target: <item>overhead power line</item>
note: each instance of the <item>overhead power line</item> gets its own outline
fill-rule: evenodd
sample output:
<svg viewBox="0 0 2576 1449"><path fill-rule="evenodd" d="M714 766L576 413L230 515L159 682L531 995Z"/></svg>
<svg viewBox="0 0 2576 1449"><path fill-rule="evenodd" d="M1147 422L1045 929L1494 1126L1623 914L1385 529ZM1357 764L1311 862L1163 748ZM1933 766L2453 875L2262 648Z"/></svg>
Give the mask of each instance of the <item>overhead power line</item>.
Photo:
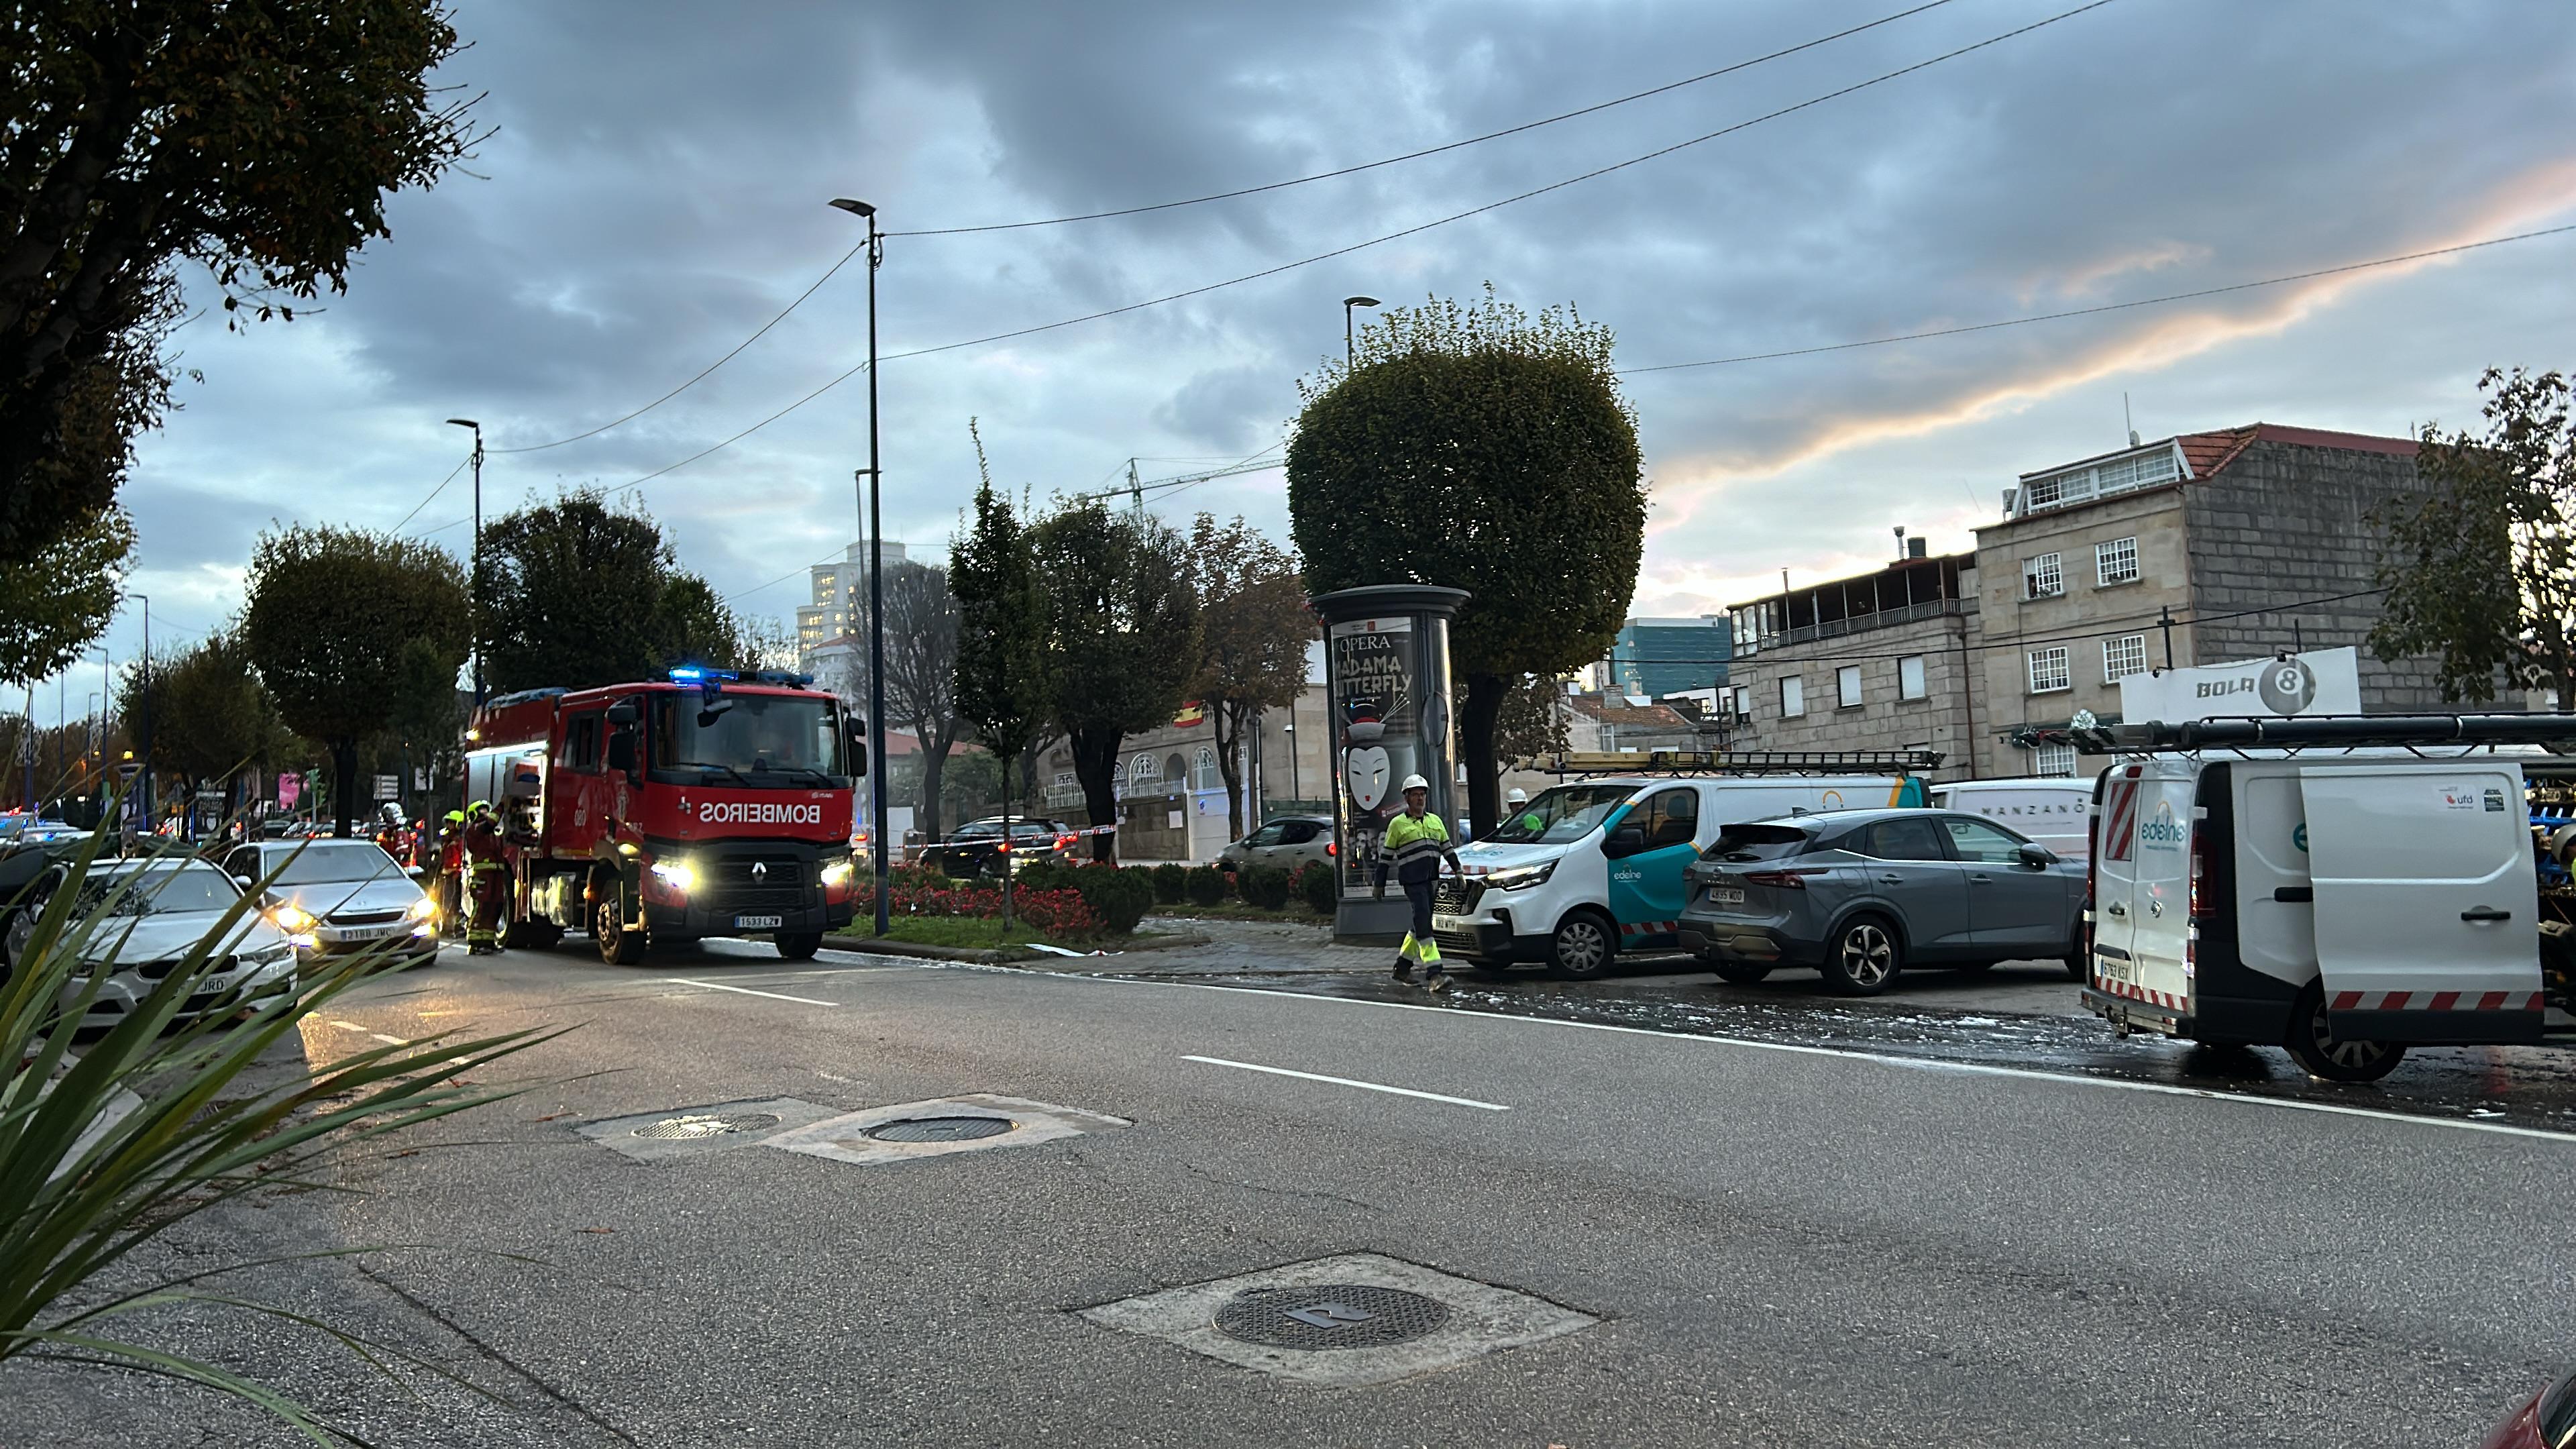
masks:
<svg viewBox="0 0 2576 1449"><path fill-rule="evenodd" d="M2566 225L2262 279L2135 300L1898 335L1696 361L1618 369L1618 375L1626 376L1790 358L1953 336L2166 304L2282 285L2293 282L2362 271L2576 231L2576 225Z"/></svg>
<svg viewBox="0 0 2576 1449"><path fill-rule="evenodd" d="M1579 118L1712 80L1874 29L1937 8L1951 0L1934 0L1843 30L1673 82L1518 125L1382 159L1268 183L1187 198L1118 209L1011 222L929 228L886 233L891 237L947 236L1027 229L1138 215L1244 197L1347 176L1449 152Z"/></svg>
<svg viewBox="0 0 2576 1449"><path fill-rule="evenodd" d="M464 459L408 513L389 531L398 533L449 485L466 467L471 461L470 455Z"/></svg>
<svg viewBox="0 0 2576 1449"><path fill-rule="evenodd" d="M948 343L882 354L879 362L932 355L1044 333L1180 301L1289 272L1432 230L1651 161L1897 79L2109 5L2117 0L2091 0L2087 4L1839 89L1637 156L1427 222L1322 253L1197 287L1060 320ZM623 486L636 486L689 465L763 429L866 370L864 360L777 411L725 439L677 461L633 479Z"/></svg>

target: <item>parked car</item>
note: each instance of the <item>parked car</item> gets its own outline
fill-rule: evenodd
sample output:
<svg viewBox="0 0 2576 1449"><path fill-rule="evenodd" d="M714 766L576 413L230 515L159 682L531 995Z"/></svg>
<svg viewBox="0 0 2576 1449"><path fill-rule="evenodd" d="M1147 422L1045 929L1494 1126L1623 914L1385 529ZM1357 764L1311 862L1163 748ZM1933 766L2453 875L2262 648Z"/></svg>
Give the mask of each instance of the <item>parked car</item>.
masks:
<svg viewBox="0 0 2576 1449"><path fill-rule="evenodd" d="M1309 863L1324 863L1337 853L1331 818L1324 816L1282 816L1269 820L1243 838L1226 845L1217 856L1218 867L1231 872L1248 864L1293 871Z"/></svg>
<svg viewBox="0 0 2576 1449"><path fill-rule="evenodd" d="M1014 871L1032 860L1059 860L1071 857L1082 838L1073 827L1057 820L1031 817L1011 817L1006 849L1003 817L995 815L960 825L943 841L921 848L920 863L941 869L956 879L998 877L1005 865Z"/></svg>
<svg viewBox="0 0 2576 1449"><path fill-rule="evenodd" d="M81 944L84 957L107 972L79 1026L82 1031L106 1030L139 1005L203 938L216 931L242 894L231 880L208 863L176 857L143 860L94 862L82 882L83 909L108 912ZM202 989L184 1001L179 1021L230 1010L295 990L296 948L279 926L254 912L234 921L235 939L223 946L232 964L205 977ZM25 952L34 918L22 911L9 923L7 945L13 961ZM59 862L32 886L31 896L49 901L66 877ZM66 983L60 1005L70 1009L92 985L87 976Z"/></svg>
<svg viewBox="0 0 2576 1449"><path fill-rule="evenodd" d="M434 959L439 949L436 905L402 864L371 840L314 839L309 841L248 844L226 853L222 871L244 889L264 889L263 908L305 953L316 955L349 953L392 944L416 965Z"/></svg>
<svg viewBox="0 0 2576 1449"><path fill-rule="evenodd" d="M2090 856L2088 821L2094 781L2091 776L2077 777L2036 777L1952 782L1932 785L1930 793L1933 807L1977 815L1993 820L2067 858L2080 861Z"/></svg>
<svg viewBox="0 0 2576 1449"><path fill-rule="evenodd" d="M2511 1415L2493 1430L2484 1442L2484 1449L2576 1449L2576 1372L2558 1378L2516 1408Z"/></svg>
<svg viewBox="0 0 2576 1449"><path fill-rule="evenodd" d="M1783 965L1815 967L1835 989L1854 996L1881 993L1909 965L1980 969L2006 959L2062 959L2073 978L2082 974L2084 867L1990 820L1956 811L1873 808L1729 826L1687 872L1691 894L1679 920L1681 941L1730 981L1749 984Z"/></svg>

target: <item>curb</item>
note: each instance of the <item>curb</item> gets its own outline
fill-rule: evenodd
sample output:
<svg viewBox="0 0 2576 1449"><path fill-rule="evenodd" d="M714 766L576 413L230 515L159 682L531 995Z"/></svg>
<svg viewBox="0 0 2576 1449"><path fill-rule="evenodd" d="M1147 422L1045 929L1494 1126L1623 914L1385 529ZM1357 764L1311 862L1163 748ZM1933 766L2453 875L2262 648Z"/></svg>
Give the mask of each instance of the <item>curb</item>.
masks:
<svg viewBox="0 0 2576 1449"><path fill-rule="evenodd" d="M826 946L865 953L990 965L1017 964L1050 959L1067 961L1099 959L1087 955L1062 957L1024 947L990 948L953 947L836 933L826 938ZM1208 937L1194 935L1176 935L1126 944L1116 955L1211 944Z"/></svg>

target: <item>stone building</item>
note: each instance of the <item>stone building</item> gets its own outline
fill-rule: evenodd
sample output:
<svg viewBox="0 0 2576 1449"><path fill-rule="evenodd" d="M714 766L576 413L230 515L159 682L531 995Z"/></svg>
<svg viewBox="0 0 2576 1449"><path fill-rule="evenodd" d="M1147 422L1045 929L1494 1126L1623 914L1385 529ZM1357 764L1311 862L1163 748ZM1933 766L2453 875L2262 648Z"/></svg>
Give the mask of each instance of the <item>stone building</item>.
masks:
<svg viewBox="0 0 2576 1449"><path fill-rule="evenodd" d="M1728 726L1731 748L1766 751L1937 750L1945 761L1935 778L1958 778L1971 772L1984 719L1973 711L1973 642L1978 607L1976 554L1928 556L1919 537L1908 556L1873 572L1787 591L1732 607Z"/></svg>
<svg viewBox="0 0 2576 1449"><path fill-rule="evenodd" d="M2415 487L2415 441L2259 423L2221 431L2183 435L2024 475L2008 494L2004 520L1978 529L1980 703L1983 775L2070 774L2097 766L2064 745L2015 743L2014 731L2060 729L2081 709L2108 723L2119 718L2119 678L2152 669L2261 657L2280 650L2362 646L2362 707L2371 713L2440 707L2430 661L2379 662L2365 642L2379 612L2374 583L2376 532L2365 519L2374 504Z"/></svg>

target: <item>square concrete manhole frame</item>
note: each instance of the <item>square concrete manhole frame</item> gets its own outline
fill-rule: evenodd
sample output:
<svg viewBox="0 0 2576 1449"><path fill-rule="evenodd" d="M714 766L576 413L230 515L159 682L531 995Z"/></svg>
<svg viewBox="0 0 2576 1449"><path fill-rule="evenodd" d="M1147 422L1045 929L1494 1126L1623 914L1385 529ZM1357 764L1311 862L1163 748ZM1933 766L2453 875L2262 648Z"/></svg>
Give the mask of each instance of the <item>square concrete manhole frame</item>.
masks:
<svg viewBox="0 0 2576 1449"><path fill-rule="evenodd" d="M765 1137L761 1145L854 1165L882 1165L998 1148L1035 1145L1081 1135L1122 1130L1134 1124L1126 1119L1015 1097L980 1093L873 1108L837 1115ZM873 1138L869 1132L893 1123L926 1118L983 1118L1008 1120L1012 1128L994 1135L957 1140L902 1142Z"/></svg>
<svg viewBox="0 0 2576 1449"><path fill-rule="evenodd" d="M1370 1387L1450 1369L1487 1355L1573 1333L1602 1319L1540 1298L1373 1253L1339 1255L1157 1292L1078 1311L1081 1317L1105 1328L1161 1339L1213 1359L1297 1381L1331 1387ZM1219 1310L1247 1292L1355 1286L1389 1289L1430 1298L1449 1311L1442 1325L1409 1342L1349 1348L1279 1348L1236 1338L1215 1326ZM1335 1311L1321 1296L1316 1307L1329 1315Z"/></svg>
<svg viewBox="0 0 2576 1449"><path fill-rule="evenodd" d="M760 1143L777 1134L832 1117L836 1109L792 1098L739 1101L676 1108L576 1124L577 1133L637 1161L658 1162ZM676 1119L739 1116L757 1114L779 1118L775 1124L695 1138L659 1139L635 1135L638 1130Z"/></svg>

